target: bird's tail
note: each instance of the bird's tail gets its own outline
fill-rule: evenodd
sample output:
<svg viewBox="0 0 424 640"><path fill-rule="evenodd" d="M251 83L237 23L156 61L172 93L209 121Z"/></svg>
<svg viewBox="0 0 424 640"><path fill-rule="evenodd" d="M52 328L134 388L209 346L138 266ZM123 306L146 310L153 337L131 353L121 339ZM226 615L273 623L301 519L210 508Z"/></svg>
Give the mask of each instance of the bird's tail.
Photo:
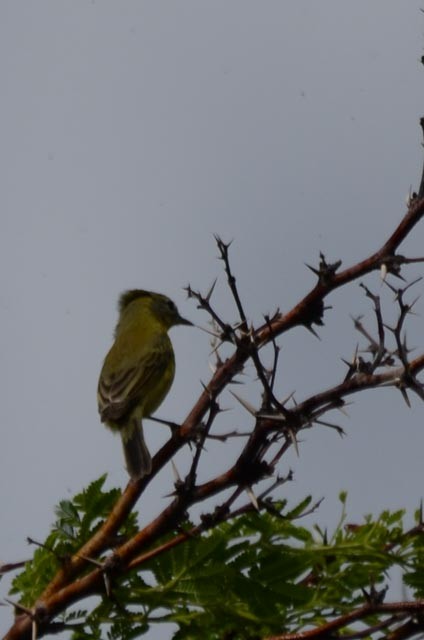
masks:
<svg viewBox="0 0 424 640"><path fill-rule="evenodd" d="M137 480L151 473L152 463L151 457L146 445L143 434L142 424L136 420L133 420L128 428L121 432L121 436L122 440L127 470L132 479Z"/></svg>

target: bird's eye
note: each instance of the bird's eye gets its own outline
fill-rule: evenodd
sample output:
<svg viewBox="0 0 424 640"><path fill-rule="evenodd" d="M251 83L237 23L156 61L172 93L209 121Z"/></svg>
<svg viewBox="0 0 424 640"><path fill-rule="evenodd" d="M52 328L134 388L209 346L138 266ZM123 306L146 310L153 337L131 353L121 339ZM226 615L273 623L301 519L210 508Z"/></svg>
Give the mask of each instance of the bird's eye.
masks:
<svg viewBox="0 0 424 640"><path fill-rule="evenodd" d="M176 305L170 300L168 300L167 303L168 309L173 312L177 311L176 310Z"/></svg>

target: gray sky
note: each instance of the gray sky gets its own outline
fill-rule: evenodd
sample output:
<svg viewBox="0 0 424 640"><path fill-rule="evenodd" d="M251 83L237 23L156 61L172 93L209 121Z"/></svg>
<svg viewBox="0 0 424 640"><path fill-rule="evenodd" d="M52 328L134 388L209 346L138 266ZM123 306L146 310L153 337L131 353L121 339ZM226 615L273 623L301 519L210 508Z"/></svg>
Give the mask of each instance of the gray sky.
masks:
<svg viewBox="0 0 424 640"><path fill-rule="evenodd" d="M418 121L423 112L422 72L419 61L423 51L420 1L261 0L96 1L1 1L0 6L0 139L1 213L0 264L2 446L0 452L1 562L28 557L27 534L42 540L54 519L53 506L107 471L110 485L126 485L120 441L100 425L96 404L97 377L116 322L116 298L123 288L150 288L171 295L184 315L203 325L206 319L181 290L188 282L205 291L218 275L215 302L227 320L237 319L225 286L212 233L234 240L231 258L250 317L260 322L263 313L289 309L314 283L303 262L317 263L319 251L348 265L378 247L401 218L408 189L418 185L422 153ZM280 466L283 474L291 464L296 480L283 490L291 502L309 493L327 499L313 519L333 527L339 512L338 491L348 489L350 520L384 508L417 507L422 494L423 406L414 398L411 412L394 392L382 391L359 396L342 423L349 436L342 441L330 429L305 432L298 459L293 455ZM300 328L282 339L281 398L296 389L298 398L340 381L345 372L339 357L350 357L357 342L348 314L367 313L372 328L372 312L357 284L329 298L333 305L319 342ZM209 377L209 338L199 331L179 327L171 332L177 356L177 378L158 416L182 420ZM173 474L168 467L150 490L142 512L152 515L165 505ZM206 478L223 466L233 449L211 445ZM148 443L155 452L167 433L152 422L146 426ZM422 348L422 318L410 319L410 343ZM423 229L420 225L405 247L413 256L422 253ZM229 427L249 425L248 419L238 408L224 416ZM8 627L12 613L0 608L0 632ZM183 474L190 453L178 457ZM377 276L367 282L380 291ZM224 406L235 405L228 395L223 396ZM6 595L7 582L2 581L0 596ZM407 276L421 273L412 267Z"/></svg>

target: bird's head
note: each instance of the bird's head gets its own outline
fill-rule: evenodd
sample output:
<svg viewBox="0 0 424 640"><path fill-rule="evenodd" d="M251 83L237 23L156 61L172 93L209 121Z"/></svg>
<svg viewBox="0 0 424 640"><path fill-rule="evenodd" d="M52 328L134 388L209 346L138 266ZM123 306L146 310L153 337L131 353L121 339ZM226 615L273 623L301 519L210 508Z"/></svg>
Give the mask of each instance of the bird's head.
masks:
<svg viewBox="0 0 424 640"><path fill-rule="evenodd" d="M144 307L148 310L168 329L176 325L185 325L192 326L191 322L180 315L174 302L165 295L153 292L137 289L124 292L119 299L119 311L121 316L129 306L136 302Z"/></svg>

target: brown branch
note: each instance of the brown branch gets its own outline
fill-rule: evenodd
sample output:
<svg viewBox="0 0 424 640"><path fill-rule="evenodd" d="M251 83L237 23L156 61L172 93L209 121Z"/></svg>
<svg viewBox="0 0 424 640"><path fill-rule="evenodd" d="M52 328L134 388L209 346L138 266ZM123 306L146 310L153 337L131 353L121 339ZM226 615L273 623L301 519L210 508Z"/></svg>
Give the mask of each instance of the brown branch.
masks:
<svg viewBox="0 0 424 640"><path fill-rule="evenodd" d="M338 640L360 640L363 638L368 638L378 631L388 629L396 623L405 619L405 616L393 615L393 616L382 621L376 624L366 628L359 631L346 634L338 634Z"/></svg>
<svg viewBox="0 0 424 640"><path fill-rule="evenodd" d="M424 614L424 599L411 602L377 603L367 603L320 626L303 632L289 633L285 633L273 636L268 636L263 640L318 640L322 638L326 639L334 637L337 631L356 621L363 620L372 615L381 614L407 614L413 616ZM419 625L422 631L424 624Z"/></svg>
<svg viewBox="0 0 424 640"><path fill-rule="evenodd" d="M139 481L129 483L107 519L96 533L55 576L40 598L43 615L50 619L70 604L89 594L102 592L104 570L97 569L73 582L88 566L86 558L97 558L107 548L148 484L173 456L198 433L199 426L224 388L236 377L252 354L241 338L232 356L220 365L181 426L154 457L152 475ZM334 290L386 265L389 271L398 274L401 265L407 263L409 259L394 254L400 244L424 215L424 200L415 199L398 227L378 251L368 258L336 274L337 264L327 266L323 258L318 284L287 314L277 314L249 336L255 346L262 347L295 326L311 327L312 323L320 323L324 311L323 300ZM161 514L129 541L119 547L113 557L115 564L113 570L127 569L138 554L160 536L175 527L189 506L232 486L250 486L272 471L271 466L261 463L270 431L280 428L276 423L258 418L254 430L235 464L227 472L200 486L193 486L179 494ZM397 376L402 379L404 366L383 373L370 375L358 374L338 386L307 399L293 410L282 412L287 427L294 431L305 426L314 416L314 412L328 404L326 411L339 403L342 396L389 382L394 384ZM4 640L29 637L32 621L29 616L19 616ZM424 368L424 355L408 363L410 374L414 375ZM231 271L227 271L242 323L245 319ZM260 360L256 359L256 366L261 368ZM39 629L43 629L42 619Z"/></svg>
<svg viewBox="0 0 424 640"><path fill-rule="evenodd" d="M95 558L109 546L109 542L116 534L119 528L131 512L142 491L147 484L147 479L145 478L137 483L133 482L129 482L125 490L114 506L107 519L102 526L93 536L64 566L55 576L41 596L39 600L46 601L57 591L72 580L88 563L81 556Z"/></svg>
<svg viewBox="0 0 424 640"><path fill-rule="evenodd" d="M422 622L412 620L408 620L407 622L386 636L386 640L404 640L412 637L423 631L424 626Z"/></svg>
<svg viewBox="0 0 424 640"><path fill-rule="evenodd" d="M330 292L371 272L380 269L382 264L392 265L397 263L402 264L406 259L401 256L395 256L395 251L424 215L424 199L414 199L411 206L396 229L380 249L369 257L353 266L333 275L327 282L319 281L313 289L291 310L285 314L281 314L273 320L270 326L266 325L260 328L257 333L257 339L259 343L264 344L269 343L271 330L275 337L295 326L305 324L311 316L311 312Z"/></svg>

